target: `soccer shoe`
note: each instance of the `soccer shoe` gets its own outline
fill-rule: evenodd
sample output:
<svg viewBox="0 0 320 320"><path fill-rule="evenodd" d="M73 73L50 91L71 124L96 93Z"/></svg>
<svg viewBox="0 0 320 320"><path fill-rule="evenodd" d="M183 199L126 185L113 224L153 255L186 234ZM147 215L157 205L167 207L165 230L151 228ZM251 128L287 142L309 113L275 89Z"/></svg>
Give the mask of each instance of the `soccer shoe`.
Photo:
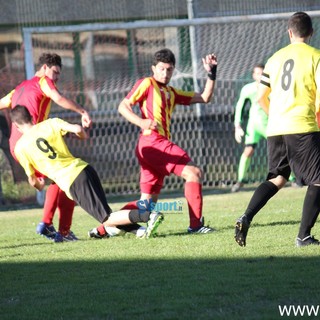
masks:
<svg viewBox="0 0 320 320"><path fill-rule="evenodd" d="M132 224L126 225L123 225L116 227L120 229L125 233L130 233L134 235L138 238L143 238L144 235L146 230L146 227L140 225L136 223ZM107 232L109 233L109 231L107 228Z"/></svg>
<svg viewBox="0 0 320 320"><path fill-rule="evenodd" d="M147 239L155 236L157 229L164 219L164 217L162 213L158 212L152 212L147 223L147 227L144 233L140 238L144 238Z"/></svg>
<svg viewBox="0 0 320 320"><path fill-rule="evenodd" d="M204 218L203 215L200 219L201 225L199 227L195 228L188 227L187 232L190 234L201 234L210 233L214 231L214 229L208 226L204 226Z"/></svg>
<svg viewBox="0 0 320 320"><path fill-rule="evenodd" d="M79 240L72 231L69 231L69 233L65 235L63 235L59 232L57 232L53 240L55 243L68 242L75 241Z"/></svg>
<svg viewBox="0 0 320 320"><path fill-rule="evenodd" d="M94 228L88 232L89 239L90 238L94 238L99 239L108 238L109 236L107 232L103 235L102 235L98 232L97 228Z"/></svg>
<svg viewBox="0 0 320 320"><path fill-rule="evenodd" d="M68 234L64 236L63 235L64 241L75 241L79 240L77 236L70 230Z"/></svg>
<svg viewBox="0 0 320 320"><path fill-rule="evenodd" d="M137 229L130 232L134 234L135 234L136 238L144 238L147 228L143 226L141 226Z"/></svg>
<svg viewBox="0 0 320 320"><path fill-rule="evenodd" d="M49 239L51 240L55 237L56 233L56 230L52 224L50 225L45 224L47 223L41 222L37 225L36 232L38 234L44 236Z"/></svg>
<svg viewBox="0 0 320 320"><path fill-rule="evenodd" d="M246 245L246 239L249 227L250 227L250 223L248 220L246 215L242 215L236 222L235 229L235 237L234 235L235 240L240 246L245 247Z"/></svg>
<svg viewBox="0 0 320 320"><path fill-rule="evenodd" d="M237 192L245 185L241 182L238 182L232 186L231 191L233 193Z"/></svg>
<svg viewBox="0 0 320 320"><path fill-rule="evenodd" d="M297 237L296 240L296 247L302 247L310 245L320 245L320 241L316 239L312 236L310 236L312 235L308 236L303 239L301 239Z"/></svg>

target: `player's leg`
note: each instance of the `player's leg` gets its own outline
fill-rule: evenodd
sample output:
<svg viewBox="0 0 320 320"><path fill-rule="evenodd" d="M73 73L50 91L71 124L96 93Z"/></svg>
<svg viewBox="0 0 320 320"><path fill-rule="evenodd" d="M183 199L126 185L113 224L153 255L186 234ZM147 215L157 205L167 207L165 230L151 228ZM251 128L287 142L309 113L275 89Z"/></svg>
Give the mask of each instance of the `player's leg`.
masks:
<svg viewBox="0 0 320 320"><path fill-rule="evenodd" d="M250 167L251 159L254 153L254 146L252 145L246 145L242 154L241 155L238 167L238 174L237 183L232 186L231 191L232 192L237 192L243 187L244 183L244 179L248 171L249 167Z"/></svg>
<svg viewBox="0 0 320 320"><path fill-rule="evenodd" d="M141 213L137 210L123 210L113 213L107 202L106 196L97 173L89 164L78 176L70 187L70 193L75 201L89 214L105 226L103 227L99 226L99 230L96 228L88 233L91 238L91 233L92 233L97 231L97 235L101 238L108 236L106 227L116 227L120 225L127 225L142 222L148 222L150 217L150 212L148 211Z"/></svg>
<svg viewBox="0 0 320 320"><path fill-rule="evenodd" d="M236 184L231 187L231 192L237 192L243 187L245 178L250 166L252 157L254 153L255 148L257 144L261 138L260 130L252 117L251 117L248 122L246 129L245 140L245 147L240 159L238 167L238 172L237 180Z"/></svg>
<svg viewBox="0 0 320 320"><path fill-rule="evenodd" d="M65 193L62 189L59 190L57 206L59 213L59 233L64 239L64 241L74 241L79 240L71 230L71 227L73 215L75 204L74 200L70 199Z"/></svg>
<svg viewBox="0 0 320 320"><path fill-rule="evenodd" d="M310 245L320 245L320 242L311 235L311 231L318 217L320 210L320 132L314 132L307 134L298 134L285 136L288 148L288 155L290 160L290 164L297 177L302 183L304 185L309 185L305 196L303 207L302 214L298 236L296 240L296 246L300 247Z"/></svg>
<svg viewBox="0 0 320 320"><path fill-rule="evenodd" d="M275 137L268 138L268 155L269 173L266 181L260 184L253 194L245 211L244 214L237 219L235 227L235 241L241 246L245 246L247 234L250 224L254 217L265 205L286 183L290 175L291 171L287 157L286 151L286 147L281 136Z"/></svg>
<svg viewBox="0 0 320 320"><path fill-rule="evenodd" d="M175 165L173 172L175 175L180 176L185 180L184 193L188 205L189 221L188 233L208 233L214 231L213 229L209 227L204 225L204 219L202 210L203 208L202 180L202 172L200 168L195 165L192 161L188 161L188 158L185 156L180 159L180 162Z"/></svg>
<svg viewBox="0 0 320 320"><path fill-rule="evenodd" d="M46 194L43 211L43 215L42 220L37 226L36 232L39 234L44 236L50 239L54 238L56 234L56 231L53 225L53 220L58 201L59 192L59 188L55 183L51 183L48 187L46 193Z"/></svg>
<svg viewBox="0 0 320 320"><path fill-rule="evenodd" d="M310 185L307 190L304 201L302 214L299 231L296 241L296 246L300 247L305 246L312 244L320 245L320 242L311 235L311 230L315 223L318 217L320 209L320 185Z"/></svg>

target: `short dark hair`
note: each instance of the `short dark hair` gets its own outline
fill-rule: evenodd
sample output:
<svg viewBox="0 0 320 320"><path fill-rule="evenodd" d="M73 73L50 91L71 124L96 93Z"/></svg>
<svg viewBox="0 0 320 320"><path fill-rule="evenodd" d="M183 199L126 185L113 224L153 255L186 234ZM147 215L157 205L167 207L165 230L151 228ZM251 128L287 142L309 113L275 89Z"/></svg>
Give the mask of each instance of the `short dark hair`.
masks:
<svg viewBox="0 0 320 320"><path fill-rule="evenodd" d="M153 65L155 66L160 62L172 64L174 67L176 62L175 57L173 53L170 49L164 48L166 49L162 49L156 52L154 55Z"/></svg>
<svg viewBox="0 0 320 320"><path fill-rule="evenodd" d="M294 35L295 35L302 38L306 38L311 35L312 35L313 31L312 21L310 16L307 13L303 12L297 12L291 16L288 22L288 29L291 29Z"/></svg>
<svg viewBox="0 0 320 320"><path fill-rule="evenodd" d="M265 67L266 66L262 63L258 63L254 65L253 70L256 68L264 69Z"/></svg>
<svg viewBox="0 0 320 320"><path fill-rule="evenodd" d="M39 58L39 63L41 66L45 64L49 67L51 68L53 66L59 66L61 69L62 67L61 57L57 54L53 53L43 53Z"/></svg>
<svg viewBox="0 0 320 320"><path fill-rule="evenodd" d="M33 121L32 117L29 111L25 106L21 105L16 105L15 107L11 109L10 114L11 121L16 123L20 125L28 123L32 123Z"/></svg>

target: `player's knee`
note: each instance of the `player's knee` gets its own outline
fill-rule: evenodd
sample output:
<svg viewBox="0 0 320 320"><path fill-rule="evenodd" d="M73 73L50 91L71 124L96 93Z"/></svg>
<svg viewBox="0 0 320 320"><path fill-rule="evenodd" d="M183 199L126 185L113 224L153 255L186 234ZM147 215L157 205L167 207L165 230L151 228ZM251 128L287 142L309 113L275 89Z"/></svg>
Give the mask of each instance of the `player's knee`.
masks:
<svg viewBox="0 0 320 320"><path fill-rule="evenodd" d="M198 167L193 167L192 173L192 177L194 180L198 180L200 182L202 180L203 174L202 170Z"/></svg>
<svg viewBox="0 0 320 320"><path fill-rule="evenodd" d="M184 169L181 175L186 181L192 181L201 182L203 174L201 169L198 167L194 165L193 166L187 165Z"/></svg>

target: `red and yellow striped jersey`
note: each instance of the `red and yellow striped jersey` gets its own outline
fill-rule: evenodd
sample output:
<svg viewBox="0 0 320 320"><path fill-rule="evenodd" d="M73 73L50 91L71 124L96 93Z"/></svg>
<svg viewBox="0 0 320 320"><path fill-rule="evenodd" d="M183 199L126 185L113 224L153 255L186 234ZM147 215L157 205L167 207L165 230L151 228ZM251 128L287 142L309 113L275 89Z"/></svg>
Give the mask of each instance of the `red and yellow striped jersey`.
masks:
<svg viewBox="0 0 320 320"><path fill-rule="evenodd" d="M152 77L147 77L137 81L132 89L126 97L132 105L139 104L141 114L143 119L150 119L157 122L157 127L156 131L161 135L169 139L171 138L170 128L172 112L177 104L184 105L189 105L191 100L195 93L186 91L179 90L170 86L159 83ZM144 130L142 134L147 135L151 133L151 130Z"/></svg>
<svg viewBox="0 0 320 320"><path fill-rule="evenodd" d="M17 87L4 97L0 100L9 108L14 108L17 104L26 106L32 116L35 124L43 121L47 119L49 115L51 107L51 99L44 94L45 87L51 90L56 90L56 86L54 82L46 76L40 77L36 76L32 78L24 81L17 86ZM10 146L11 151L13 151L16 142L21 136L21 134L16 127L12 125L11 127Z"/></svg>

